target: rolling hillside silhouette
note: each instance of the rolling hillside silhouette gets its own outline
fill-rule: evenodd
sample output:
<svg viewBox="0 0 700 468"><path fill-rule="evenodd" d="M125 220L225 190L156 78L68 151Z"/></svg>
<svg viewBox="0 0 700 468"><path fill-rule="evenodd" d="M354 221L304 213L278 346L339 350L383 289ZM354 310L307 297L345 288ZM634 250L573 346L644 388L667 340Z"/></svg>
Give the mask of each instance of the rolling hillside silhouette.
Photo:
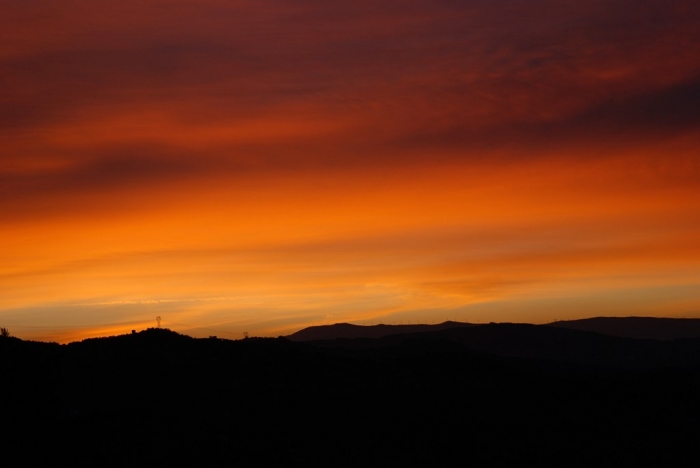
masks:
<svg viewBox="0 0 700 468"><path fill-rule="evenodd" d="M639 369L675 366L691 366L700 364L700 328L693 327L700 325L700 320L617 318L611 320L597 319L541 325L503 323L478 325L454 322L447 322L437 325L415 325L393 326L389 325L361 326L342 324L307 328L289 336L291 340L304 341L326 348L365 349L392 346L410 340L438 340L461 344L473 350L508 357L542 360L548 362L566 362L606 368ZM662 325L657 332L653 332L653 323ZM676 339L670 337L685 337Z"/></svg>
<svg viewBox="0 0 700 468"><path fill-rule="evenodd" d="M60 345L0 338L4 438L3 455L8 467L66 464L73 466L428 466L451 466L455 461L481 466L543 465L588 466L640 463L678 464L696 455L696 441L700 433L700 356L696 339L639 340L555 327L521 324L445 325L377 330L411 331L378 337L296 341L282 337L235 340L193 338L163 329L150 329L137 333ZM357 329L343 325L329 328L334 332Z"/></svg>
<svg viewBox="0 0 700 468"><path fill-rule="evenodd" d="M625 338L663 340L670 340L684 338L700 338L700 319L687 319L644 317L597 317L577 320L552 322L543 326L585 331ZM379 338L391 335L435 331L456 328L482 326L477 324L447 321L440 324L432 325L382 325L362 326L345 323L308 327L286 337L293 341L305 341L362 338Z"/></svg>
<svg viewBox="0 0 700 468"><path fill-rule="evenodd" d="M447 321L443 323L435 325L420 324L410 325L387 325L381 324L370 326L363 326L346 323L342 323L330 325L309 327L285 337L293 341L312 341L338 339L371 338L381 338L390 335L412 333L437 331L452 328L473 326L473 324Z"/></svg>

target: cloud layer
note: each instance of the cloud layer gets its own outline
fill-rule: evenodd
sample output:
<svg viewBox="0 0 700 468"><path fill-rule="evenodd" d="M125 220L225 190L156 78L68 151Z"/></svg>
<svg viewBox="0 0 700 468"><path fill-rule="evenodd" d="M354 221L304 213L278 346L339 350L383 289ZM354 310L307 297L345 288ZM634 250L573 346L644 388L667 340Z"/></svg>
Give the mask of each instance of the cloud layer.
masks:
<svg viewBox="0 0 700 468"><path fill-rule="evenodd" d="M700 6L694 1L401 1L371 2L127 1L109 5L79 0L0 2L0 321L38 335L43 322L51 337L83 335L140 322L157 312L193 327L239 332L277 333L324 320L440 320L451 311L465 319L542 320L594 314L698 314L700 302L698 235L700 205Z"/></svg>

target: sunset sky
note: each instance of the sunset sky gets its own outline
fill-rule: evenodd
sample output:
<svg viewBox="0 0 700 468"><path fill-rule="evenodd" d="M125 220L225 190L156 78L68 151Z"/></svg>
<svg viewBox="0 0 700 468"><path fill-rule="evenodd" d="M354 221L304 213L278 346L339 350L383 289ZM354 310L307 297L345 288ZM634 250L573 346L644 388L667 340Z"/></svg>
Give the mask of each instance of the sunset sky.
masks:
<svg viewBox="0 0 700 468"><path fill-rule="evenodd" d="M80 0L0 0L0 324L20 338L64 342L155 326L158 315L165 327L194 336L278 336L313 324L350 323L540 322L596 316L700 317L700 3L696 0L324 0L126 0L107 2Z"/></svg>

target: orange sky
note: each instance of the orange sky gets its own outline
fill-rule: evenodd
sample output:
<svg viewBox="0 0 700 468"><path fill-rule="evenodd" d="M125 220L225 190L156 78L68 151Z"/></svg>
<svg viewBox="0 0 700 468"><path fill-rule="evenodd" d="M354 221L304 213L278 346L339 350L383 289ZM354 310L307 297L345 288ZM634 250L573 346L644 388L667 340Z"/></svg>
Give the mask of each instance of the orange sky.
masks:
<svg viewBox="0 0 700 468"><path fill-rule="evenodd" d="M629 0L439 1L126 1L108 4L79 0L0 2L0 324L22 338L63 342L153 326L159 314L164 326L196 336L280 335L312 324L438 322L446 320L543 322L601 315L700 316L700 5L694 1Z"/></svg>

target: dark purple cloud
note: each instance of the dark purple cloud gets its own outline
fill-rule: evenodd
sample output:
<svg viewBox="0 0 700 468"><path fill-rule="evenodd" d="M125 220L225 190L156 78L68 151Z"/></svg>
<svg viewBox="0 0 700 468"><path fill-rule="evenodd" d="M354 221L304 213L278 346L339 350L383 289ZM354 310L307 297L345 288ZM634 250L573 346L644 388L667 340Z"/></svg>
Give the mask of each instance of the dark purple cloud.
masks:
<svg viewBox="0 0 700 468"><path fill-rule="evenodd" d="M0 189L6 204L61 195L126 191L182 179L296 170L361 168L395 164L425 164L456 159L483 159L492 150L505 147L530 156L536 148L576 146L595 140L601 145L637 144L695 131L699 123L700 5L690 1L555 1L551 0L334 2L309 1L297 2L127 2L118 7L74 0L61 2L2 2L5 14L0 22L0 142L7 149L0 154ZM170 138L188 128L231 127L255 121L338 122L338 132L289 138L263 134L243 141L215 139L198 149ZM56 144L54 134L80 135L94 130L90 125L153 110L170 117L157 124L173 128L139 138L126 132L100 144ZM15 170L35 159L54 162L37 169Z"/></svg>

